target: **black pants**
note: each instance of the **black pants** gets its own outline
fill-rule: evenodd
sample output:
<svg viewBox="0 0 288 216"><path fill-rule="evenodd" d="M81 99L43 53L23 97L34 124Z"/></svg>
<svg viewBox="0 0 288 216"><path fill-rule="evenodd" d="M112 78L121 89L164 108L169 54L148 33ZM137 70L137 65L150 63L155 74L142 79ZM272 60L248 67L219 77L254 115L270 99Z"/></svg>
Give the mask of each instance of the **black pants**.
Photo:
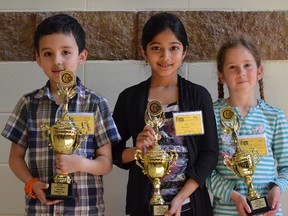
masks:
<svg viewBox="0 0 288 216"><path fill-rule="evenodd" d="M192 212L191 203L186 203L188 204L183 205L181 211L181 216L192 216ZM147 211L146 213L142 214L144 215L151 216ZM139 216L139 214L136 215L130 214L130 216Z"/></svg>
<svg viewBox="0 0 288 216"><path fill-rule="evenodd" d="M181 216L191 216L192 214L192 212L191 203L186 203L188 204L183 205L181 211Z"/></svg>

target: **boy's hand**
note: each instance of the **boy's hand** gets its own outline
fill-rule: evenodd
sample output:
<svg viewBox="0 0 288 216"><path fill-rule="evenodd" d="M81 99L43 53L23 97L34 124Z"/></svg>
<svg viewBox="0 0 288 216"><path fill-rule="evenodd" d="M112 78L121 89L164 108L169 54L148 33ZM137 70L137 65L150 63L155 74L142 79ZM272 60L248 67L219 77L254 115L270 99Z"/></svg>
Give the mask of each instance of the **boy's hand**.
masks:
<svg viewBox="0 0 288 216"><path fill-rule="evenodd" d="M250 207L247 202L245 197L240 194L239 192L233 191L232 190L231 196L231 200L235 203L239 216L247 216L247 213L250 213L251 211Z"/></svg>
<svg viewBox="0 0 288 216"><path fill-rule="evenodd" d="M43 203L47 205L51 205L64 201L62 200L47 200L46 197L45 191L49 186L50 185L40 181L36 181L33 185L33 190L37 196L41 203Z"/></svg>
<svg viewBox="0 0 288 216"><path fill-rule="evenodd" d="M78 155L74 154L69 155L61 154L56 154L56 169L57 173L72 173L78 171L79 171L80 161L82 157Z"/></svg>

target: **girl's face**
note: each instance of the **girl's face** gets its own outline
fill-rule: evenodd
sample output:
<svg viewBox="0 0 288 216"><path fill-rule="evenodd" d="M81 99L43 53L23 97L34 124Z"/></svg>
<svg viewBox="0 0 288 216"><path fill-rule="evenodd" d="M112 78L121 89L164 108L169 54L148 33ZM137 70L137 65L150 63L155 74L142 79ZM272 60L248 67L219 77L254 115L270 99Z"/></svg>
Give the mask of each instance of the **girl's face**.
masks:
<svg viewBox="0 0 288 216"><path fill-rule="evenodd" d="M79 65L84 63L87 57L87 51L85 50L79 54L79 50L76 41L72 35L67 35L58 33L60 34L54 34L43 36L39 41L39 56L36 52L36 58L38 65L42 68L44 72L50 80L50 84L55 87L57 83L60 72L64 70L69 70L76 74Z"/></svg>
<svg viewBox="0 0 288 216"><path fill-rule="evenodd" d="M146 52L142 48L142 54L144 58L149 64L151 68L153 76L166 77L170 76L177 75L178 68L180 67L182 62L186 55L186 50L184 53L184 48L182 44L176 37L173 32L169 29L168 29L156 35L153 39L147 46Z"/></svg>
<svg viewBox="0 0 288 216"><path fill-rule="evenodd" d="M225 59L223 67L223 71L218 72L218 76L223 84L227 84L230 93L242 93L249 92L253 91L254 92L257 81L261 79L263 72L263 68L261 67L258 68L255 60L253 56L249 51L249 50L242 46L239 46L232 48L226 52Z"/></svg>

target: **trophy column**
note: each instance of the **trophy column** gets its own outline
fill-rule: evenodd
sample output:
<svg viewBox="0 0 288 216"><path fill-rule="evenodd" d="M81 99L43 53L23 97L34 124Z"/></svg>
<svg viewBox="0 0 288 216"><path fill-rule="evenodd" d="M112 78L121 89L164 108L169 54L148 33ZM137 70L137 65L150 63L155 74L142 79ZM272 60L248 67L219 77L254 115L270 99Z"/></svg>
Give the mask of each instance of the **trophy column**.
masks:
<svg viewBox="0 0 288 216"><path fill-rule="evenodd" d="M81 129L73 122L68 114L68 106L69 100L75 96L76 92L76 79L72 71L63 71L59 76L59 81L57 85L57 92L59 96L63 99L63 105L64 111L62 117L54 125L50 127L50 123L46 121L41 125L42 133L43 138L49 142L49 146L58 154L65 154L69 155L73 154L73 151L79 147L82 141L88 138L88 135L90 130L89 126L86 122L82 122L82 127ZM46 191L46 195L47 199L51 200L60 199L65 200L69 200L74 199L76 195L74 191L76 190L76 184L68 173L58 173L54 178L52 182L49 182L49 187Z"/></svg>
<svg viewBox="0 0 288 216"><path fill-rule="evenodd" d="M224 163L227 167L233 171L233 173L239 177L244 178L245 183L247 186L248 190L246 198L247 202L251 209L251 213L247 215L253 215L266 212L272 209L271 208L267 200L267 197L263 196L261 197L258 191L254 188L253 183L252 175L254 174L257 164L260 160L259 152L255 149L251 152L246 151L242 149L239 143L237 131L240 129L240 121L236 115L231 107L224 107L220 113L220 121L223 132L227 134L231 134L235 147L235 151L231 159L227 154L224 158Z"/></svg>
<svg viewBox="0 0 288 216"><path fill-rule="evenodd" d="M143 155L141 150L137 150L135 156L135 160L137 165L141 168L143 173L148 176L153 186L153 192L152 196L150 200L150 211L152 216L163 216L169 208L169 204L165 204L165 202L161 195L160 190L161 183L160 181L165 175L170 173L172 167L175 165L178 158L178 155L175 150L171 151L169 155L163 150L159 147L158 140L159 129L164 125L165 121L165 114L162 108L161 102L157 100L151 100L148 104L146 110L144 118L146 124L150 126L154 129L155 133L155 139L154 137L155 144L153 148Z"/></svg>

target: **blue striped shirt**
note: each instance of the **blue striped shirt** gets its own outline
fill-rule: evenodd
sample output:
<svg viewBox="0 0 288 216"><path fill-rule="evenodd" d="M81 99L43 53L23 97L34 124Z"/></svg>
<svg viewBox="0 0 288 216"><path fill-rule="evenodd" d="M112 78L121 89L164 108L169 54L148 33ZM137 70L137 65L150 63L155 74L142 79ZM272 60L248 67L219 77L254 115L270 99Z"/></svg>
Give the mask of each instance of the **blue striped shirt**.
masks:
<svg viewBox="0 0 288 216"><path fill-rule="evenodd" d="M288 187L288 127L286 118L282 110L266 104L263 100L259 99L256 107L250 109L249 113L243 118L236 107L234 110L240 121L241 126L238 135L240 136L244 135L265 134L268 151L267 155L261 157L260 162L257 164L256 169L252 177L254 186L261 196L268 196L269 183L273 182L279 186L282 192L286 191ZM227 105L224 99L214 102L214 109L218 132L219 148L219 158L218 163L210 178L207 181L207 185L213 194L214 215L230 215L228 216L238 215L235 204L231 202L230 197L232 190L236 190L244 196L246 197L247 193L247 187L243 178L237 176L223 164L223 154L233 154L234 150L234 146L231 143L231 135L227 135L221 130L220 121L220 110ZM282 215L282 209L281 208L277 214L278 216Z"/></svg>
<svg viewBox="0 0 288 216"><path fill-rule="evenodd" d="M63 105L58 106L55 102L49 89L49 80L44 87L36 90L23 96L16 105L2 133L2 135L14 143L26 150L27 160L29 169L33 177L38 178L45 183L51 181L56 174L55 159L55 152L48 146L48 142L42 136L40 127L46 119L50 122L50 126L54 125L61 116L63 112ZM78 112L93 113L94 117L94 134L88 136L87 140L82 142L80 146L74 153L92 160L96 158L96 150L105 145L121 139L110 113L106 100L99 95L94 93L82 85L80 79L77 77L77 93L69 102L68 112ZM29 196L25 195L26 205L26 211L27 215L104 215L103 187L102 176L92 175L88 173L78 172L69 174L77 185L77 197L75 202L69 202L65 201L48 207L37 199L31 199Z"/></svg>

